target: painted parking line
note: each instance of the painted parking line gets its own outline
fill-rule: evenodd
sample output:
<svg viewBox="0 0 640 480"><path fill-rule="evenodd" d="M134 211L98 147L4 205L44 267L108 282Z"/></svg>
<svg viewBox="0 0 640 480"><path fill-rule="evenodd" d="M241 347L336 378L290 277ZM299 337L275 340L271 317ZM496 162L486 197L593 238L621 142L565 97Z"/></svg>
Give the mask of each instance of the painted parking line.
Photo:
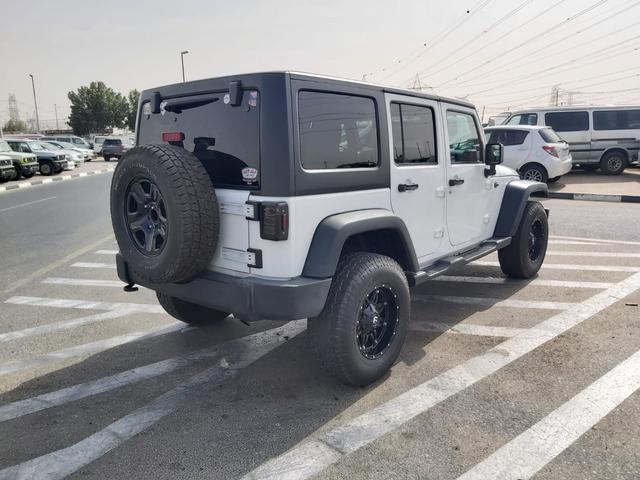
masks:
<svg viewBox="0 0 640 480"><path fill-rule="evenodd" d="M309 478L350 454L392 431L441 402L462 391L600 312L640 288L640 273L636 273L610 288L554 316L535 327L539 335L517 336L509 339L480 355L470 359L455 367L421 384L342 425L334 428L316 438L306 442L263 464L245 476L245 480L272 479L284 480Z"/></svg>
<svg viewBox="0 0 640 480"><path fill-rule="evenodd" d="M412 331L437 332L442 332L465 335L509 338L528 333L532 334L532 329L494 326L477 324L459 323L454 325L437 322L417 320L413 320L408 328Z"/></svg>
<svg viewBox="0 0 640 480"><path fill-rule="evenodd" d="M106 249L102 250L98 250L94 253L101 255L115 255L120 252L117 250L111 250Z"/></svg>
<svg viewBox="0 0 640 480"><path fill-rule="evenodd" d="M130 313L125 310L114 310L64 321L41 325L34 327L4 333L0 334L0 343L16 340L32 336L56 332L100 322L125 316Z"/></svg>
<svg viewBox="0 0 640 480"><path fill-rule="evenodd" d="M513 480L530 478L572 444L624 401L640 387L640 351L631 356L530 428L509 442L461 476L458 480L480 480L488 478L498 478L502 480Z"/></svg>
<svg viewBox="0 0 640 480"><path fill-rule="evenodd" d="M80 268L84 268L109 269L116 269L116 265L115 264L111 264L94 262L76 262L71 265L71 267Z"/></svg>
<svg viewBox="0 0 640 480"><path fill-rule="evenodd" d="M565 240L556 240L550 239L547 243L554 245L584 245L588 246L603 245L600 243L583 241Z"/></svg>
<svg viewBox="0 0 640 480"><path fill-rule="evenodd" d="M249 348L255 345L273 340L273 335L289 335L291 328L299 328L295 325L304 321L300 320L287 327L279 327L232 340L210 347L149 364L83 383L8 404L0 406L0 422L10 420L92 396L110 391L179 370L197 361L219 357L229 350Z"/></svg>
<svg viewBox="0 0 640 480"><path fill-rule="evenodd" d="M622 258L640 258L640 253L632 253L610 252L567 251L547 251L545 254L555 256L568 256L591 257L599 257Z"/></svg>
<svg viewBox="0 0 640 480"><path fill-rule="evenodd" d="M60 308L68 308L88 310L113 310L133 312L158 313L164 313L164 309L159 304L147 304L119 302L100 302L81 300L53 298L21 296L15 296L6 300L5 303L21 305L25 305Z"/></svg>
<svg viewBox="0 0 640 480"><path fill-rule="evenodd" d="M640 267L621 266L611 265L585 265L563 264L557 264L545 262L542 266L542 270L567 270L590 271L615 272L630 272L628 273L640 272ZM500 266L499 262L491 261L474 261L469 265L486 266Z"/></svg>
<svg viewBox="0 0 640 480"><path fill-rule="evenodd" d="M463 276L455 276L443 275L432 279L437 281L471 283L490 284L515 285L526 285L550 287L569 288L602 289L610 288L614 283L603 282L573 281L540 279L526 280L521 280L504 277Z"/></svg>
<svg viewBox="0 0 640 480"><path fill-rule="evenodd" d="M43 280L41 283L46 284L50 284L74 286L100 287L115 288L122 288L125 284L119 280L106 280L84 279L54 277L50 277Z"/></svg>
<svg viewBox="0 0 640 480"><path fill-rule="evenodd" d="M38 367L44 365L55 363L76 357L100 352L129 343L140 340L153 338L172 333L188 330L192 328L181 322L176 322L166 326L153 328L148 330L132 332L122 335L88 343L74 346L26 359L10 361L4 362L0 367L0 375L5 375Z"/></svg>
<svg viewBox="0 0 640 480"><path fill-rule="evenodd" d="M85 439L71 446L33 459L0 471L0 480L21 478L54 480L62 479L104 455L175 411L183 403L192 398L204 389L210 389L216 385L221 384L238 375L242 370L281 345L289 338L295 337L305 329L306 322L301 320L289 323L279 329L269 330L268 339L264 337L251 341L247 348L237 349L221 360L217 366L205 370L193 376L187 381L158 397L150 403L125 416Z"/></svg>
<svg viewBox="0 0 640 480"><path fill-rule="evenodd" d="M567 236L558 236L554 235L549 237L551 239L571 240L604 243L614 244L629 245L639 245L640 247L640 242L634 241L613 240L607 239L585 238L581 237Z"/></svg>
<svg viewBox="0 0 640 480"><path fill-rule="evenodd" d="M49 197L32 201L16 205L13 206L0 209L0 213L14 209L26 206L32 205L38 203L55 199L58 197L53 196Z"/></svg>
<svg viewBox="0 0 640 480"><path fill-rule="evenodd" d="M575 307L576 303L568 302L536 301L509 299L504 299L485 297L466 297L439 295L411 294L412 301L427 302L441 302L471 305L476 305L492 307L505 307L523 309L539 309L562 310L566 310L570 308Z"/></svg>
<svg viewBox="0 0 640 480"><path fill-rule="evenodd" d="M100 170L98 170L69 174L64 174L58 175L52 178L45 178L28 181L24 181L20 183L15 183L5 186L0 186L0 193L7 192L13 190L19 190L30 187L40 185L63 181L72 180L79 178L111 172L115 170L115 167L108 167Z"/></svg>

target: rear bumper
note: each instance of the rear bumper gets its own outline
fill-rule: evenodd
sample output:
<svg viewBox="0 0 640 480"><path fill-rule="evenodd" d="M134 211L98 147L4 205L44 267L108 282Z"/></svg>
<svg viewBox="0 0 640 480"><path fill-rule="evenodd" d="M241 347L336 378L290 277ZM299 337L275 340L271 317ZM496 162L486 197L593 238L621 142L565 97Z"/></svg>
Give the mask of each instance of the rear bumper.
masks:
<svg viewBox="0 0 640 480"><path fill-rule="evenodd" d="M555 161L551 163L547 166L548 174L549 178L552 178L564 175L571 171L573 164L571 154L566 159L562 160Z"/></svg>
<svg viewBox="0 0 640 480"><path fill-rule="evenodd" d="M124 283L133 283L210 308L232 313L238 318L249 321L265 320L292 320L318 316L324 307L332 279L316 279L305 277L298 277L288 280L269 280L252 277L238 277L212 272L205 272L189 282L181 283L153 284L140 279L131 271L123 257L117 253L116 258L118 276Z"/></svg>

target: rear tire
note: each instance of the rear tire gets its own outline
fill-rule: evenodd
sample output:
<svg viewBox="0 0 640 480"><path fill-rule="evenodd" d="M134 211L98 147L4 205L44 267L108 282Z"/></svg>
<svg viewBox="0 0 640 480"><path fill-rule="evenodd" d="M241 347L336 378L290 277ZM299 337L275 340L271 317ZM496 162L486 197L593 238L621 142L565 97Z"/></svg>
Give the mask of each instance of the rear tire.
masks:
<svg viewBox="0 0 640 480"><path fill-rule="evenodd" d="M536 164L530 164L524 166L520 171L520 175L522 179L527 180L538 181L544 183L548 182L548 174L546 170L542 165Z"/></svg>
<svg viewBox="0 0 640 480"><path fill-rule="evenodd" d="M548 221L546 213L541 203L534 201L529 201L526 206L520 223L510 245L498 251L500 266L503 272L510 277L527 279L535 276L541 267L546 254L548 239Z"/></svg>
<svg viewBox="0 0 640 480"><path fill-rule="evenodd" d="M607 175L619 175L623 172L627 165L627 160L626 155L619 151L614 151L608 153L604 155L600 162L600 168L602 172Z"/></svg>
<svg viewBox="0 0 640 480"><path fill-rule="evenodd" d="M323 310L318 317L310 319L308 323L309 338L322 366L331 374L344 383L359 386L367 385L383 376L395 362L401 352L407 332L410 315L410 293L405 275L399 264L389 257L370 253L351 253L342 258L335 275Z"/></svg>
<svg viewBox="0 0 640 480"><path fill-rule="evenodd" d="M204 325L221 321L231 315L227 312L224 312L199 305L174 297L156 291L157 298L160 304L166 312L175 318L186 323L194 325Z"/></svg>

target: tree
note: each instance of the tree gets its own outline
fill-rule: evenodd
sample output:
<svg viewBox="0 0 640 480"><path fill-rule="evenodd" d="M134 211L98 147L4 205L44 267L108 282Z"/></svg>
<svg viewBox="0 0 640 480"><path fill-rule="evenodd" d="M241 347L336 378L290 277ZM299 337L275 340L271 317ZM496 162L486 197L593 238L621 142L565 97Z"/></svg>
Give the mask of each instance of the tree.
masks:
<svg viewBox="0 0 640 480"><path fill-rule="evenodd" d="M130 131L134 131L135 130L137 114L140 92L136 89L129 91L128 97L129 105L129 110L127 118L127 125Z"/></svg>
<svg viewBox="0 0 640 480"><path fill-rule="evenodd" d="M9 132L16 132L27 133L27 126L25 122L21 120L17 119L11 119L7 121L3 127L3 130Z"/></svg>
<svg viewBox="0 0 640 480"><path fill-rule="evenodd" d="M89 86L82 86L75 92L69 92L68 97L71 103L71 113L69 117L69 124L76 135L84 135L96 132L101 132L110 127L122 128L127 120L129 112L129 103L123 95L106 86L103 82L91 82Z"/></svg>

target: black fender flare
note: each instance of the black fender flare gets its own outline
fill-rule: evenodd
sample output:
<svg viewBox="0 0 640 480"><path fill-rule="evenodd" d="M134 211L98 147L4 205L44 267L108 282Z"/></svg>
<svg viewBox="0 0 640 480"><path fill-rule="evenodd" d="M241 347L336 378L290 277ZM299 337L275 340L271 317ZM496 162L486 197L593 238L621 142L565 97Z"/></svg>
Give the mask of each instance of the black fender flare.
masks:
<svg viewBox="0 0 640 480"><path fill-rule="evenodd" d="M321 221L317 227L311 242L302 274L306 277L317 278L328 278L334 276L344 244L351 236L362 233L385 230L391 230L398 234L411 271L419 271L419 266L411 238L403 220L389 211L381 209L368 209L337 214L327 217Z"/></svg>
<svg viewBox="0 0 640 480"><path fill-rule="evenodd" d="M508 183L505 190L498 218L494 232L494 237L513 237L520 223L524 210L531 195L542 197L548 197L548 186L544 183L526 180L515 180Z"/></svg>

